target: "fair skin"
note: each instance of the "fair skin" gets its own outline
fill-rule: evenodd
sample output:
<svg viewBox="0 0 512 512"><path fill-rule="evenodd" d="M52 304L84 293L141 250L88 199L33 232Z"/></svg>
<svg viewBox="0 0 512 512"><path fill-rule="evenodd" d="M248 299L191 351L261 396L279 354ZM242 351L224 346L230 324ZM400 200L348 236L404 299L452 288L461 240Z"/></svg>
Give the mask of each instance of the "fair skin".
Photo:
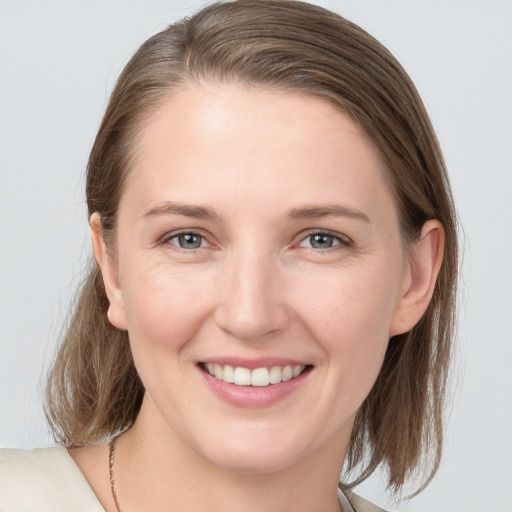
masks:
<svg viewBox="0 0 512 512"><path fill-rule="evenodd" d="M406 255L393 198L379 154L360 128L348 117L323 100L312 96L233 85L192 86L172 96L141 132L135 162L120 202L115 255L104 247L98 214L91 216L92 241L110 301L109 320L118 328L128 330L135 363L146 390L142 409L133 427L120 438L116 454L116 481L123 512L138 511L339 511L336 495L337 483L356 413L378 375L390 336L411 330L427 307L442 259L443 231L438 221L426 222L419 240ZM70 451L106 510L115 511L110 494L105 445ZM235 383L225 382L230 371L226 365L241 368ZM284 382L269 384L270 375L275 372ZM249 375L254 385L242 382Z"/></svg>

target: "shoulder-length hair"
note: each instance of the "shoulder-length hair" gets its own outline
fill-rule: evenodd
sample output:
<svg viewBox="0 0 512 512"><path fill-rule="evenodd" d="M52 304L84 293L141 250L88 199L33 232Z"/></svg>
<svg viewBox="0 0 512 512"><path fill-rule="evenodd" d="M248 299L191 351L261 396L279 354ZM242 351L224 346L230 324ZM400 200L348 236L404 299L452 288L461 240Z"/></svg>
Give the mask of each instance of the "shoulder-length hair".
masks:
<svg viewBox="0 0 512 512"><path fill-rule="evenodd" d="M242 0L210 5L191 17L183 19L147 40L131 59L117 81L88 161L86 192L89 216L99 211L106 244L113 247L117 210L142 125L174 92L200 82L241 83L320 96L351 116L375 143L385 163L399 215L402 236L406 247L417 238L425 221L437 218L445 228L445 256L431 303L418 324L408 332L391 338L378 379L357 414L345 465L347 469L361 468L352 486L364 480L381 464L387 466L390 487L397 491L416 468L426 468L421 489L431 480L440 462L443 432L442 417L454 326L457 255L456 217L444 162L431 122L412 82L395 58L375 39L358 26L325 9L297 1L279 0ZM83 445L102 439L130 426L139 412L144 392L129 350L128 333L114 328L107 319L108 301L98 265L91 261L48 382L46 414L56 439L66 445Z"/></svg>

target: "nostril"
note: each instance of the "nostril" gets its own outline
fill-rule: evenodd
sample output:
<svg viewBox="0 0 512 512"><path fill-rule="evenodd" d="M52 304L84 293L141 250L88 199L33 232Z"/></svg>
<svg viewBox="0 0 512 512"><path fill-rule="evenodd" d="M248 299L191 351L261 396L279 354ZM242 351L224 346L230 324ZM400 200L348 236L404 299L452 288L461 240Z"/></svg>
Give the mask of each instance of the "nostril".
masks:
<svg viewBox="0 0 512 512"><path fill-rule="evenodd" d="M268 310L262 307L259 311L254 308L247 308L243 309L241 307L227 311L218 311L216 315L216 323L222 330L238 340L243 341L256 341L262 339L267 339L285 330L289 324L289 319L286 311L280 311L280 307L272 306Z"/></svg>

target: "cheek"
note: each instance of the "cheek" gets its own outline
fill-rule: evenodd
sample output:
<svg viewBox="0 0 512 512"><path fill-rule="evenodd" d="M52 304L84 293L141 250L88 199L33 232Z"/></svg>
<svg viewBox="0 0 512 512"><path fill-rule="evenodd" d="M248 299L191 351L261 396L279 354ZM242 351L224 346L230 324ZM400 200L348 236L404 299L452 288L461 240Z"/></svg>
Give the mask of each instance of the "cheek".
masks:
<svg viewBox="0 0 512 512"><path fill-rule="evenodd" d="M349 338L362 343L372 340L371 333L384 335L388 339L391 321L398 299L400 284L400 273L398 268L381 265L375 268L368 266L361 266L356 269L333 269L329 272L312 272L295 280L298 284L292 293L297 297L304 318L316 332L321 332L324 339Z"/></svg>
<svg viewBox="0 0 512 512"><path fill-rule="evenodd" d="M361 402L370 390L380 370L389 340L391 320L398 298L400 281L398 272L394 272L392 268L375 272L363 268L361 272L339 272L322 278L319 274L313 277L301 291L301 320L312 334L323 350L325 358L329 361L329 371L333 379L338 381L339 388L349 391L348 395Z"/></svg>
<svg viewBox="0 0 512 512"><path fill-rule="evenodd" d="M161 350L174 350L178 351L191 339L200 327L209 310L209 299L201 284L205 282L206 276L189 275L181 269L179 273L165 265L149 267L142 265L130 274L130 279L124 288L125 307L131 342L135 352L142 352L142 347L149 350L149 354Z"/></svg>

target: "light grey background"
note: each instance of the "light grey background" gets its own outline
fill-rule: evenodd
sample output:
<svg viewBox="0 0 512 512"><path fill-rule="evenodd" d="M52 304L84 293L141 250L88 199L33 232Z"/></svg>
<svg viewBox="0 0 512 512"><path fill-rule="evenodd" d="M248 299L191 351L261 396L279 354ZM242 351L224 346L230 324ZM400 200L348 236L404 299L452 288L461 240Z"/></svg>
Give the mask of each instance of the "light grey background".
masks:
<svg viewBox="0 0 512 512"><path fill-rule="evenodd" d="M358 490L389 509L404 511L471 512L512 512L512 264L512 2L508 0L453 1L393 0L318 0L318 4L331 8L357 23L381 40L402 62L417 85L431 115L447 159L465 238L457 354L454 381L455 392L443 466L428 489L410 502L397 505L388 499L378 475ZM77 284L89 248L82 188L87 156L114 81L131 54L147 37L202 4L197 1L28 1L0 0L0 445L29 448L50 443L42 413L40 395L45 367L53 354L68 303Z"/></svg>

